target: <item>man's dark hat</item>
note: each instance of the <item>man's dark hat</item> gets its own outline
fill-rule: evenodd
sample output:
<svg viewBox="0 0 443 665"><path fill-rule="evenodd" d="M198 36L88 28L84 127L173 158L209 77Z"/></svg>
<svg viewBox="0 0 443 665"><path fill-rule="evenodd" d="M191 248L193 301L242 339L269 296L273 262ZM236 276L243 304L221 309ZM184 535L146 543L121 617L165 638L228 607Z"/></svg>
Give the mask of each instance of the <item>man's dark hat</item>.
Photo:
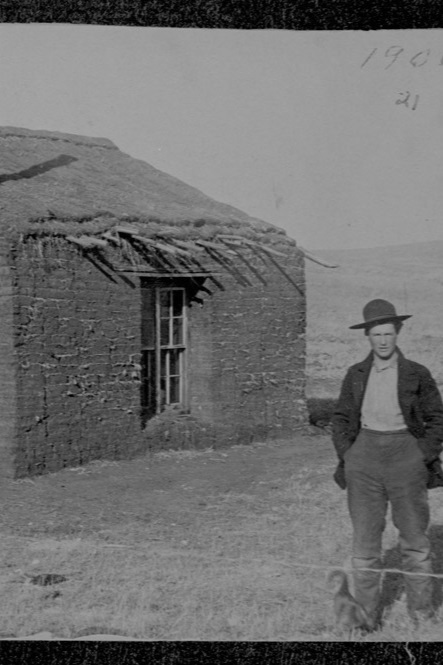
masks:
<svg viewBox="0 0 443 665"><path fill-rule="evenodd" d="M352 329L362 329L371 327L383 323L406 320L413 315L397 315L395 308L390 302L382 299L376 299L367 303L363 309L363 314L364 322L349 327Z"/></svg>

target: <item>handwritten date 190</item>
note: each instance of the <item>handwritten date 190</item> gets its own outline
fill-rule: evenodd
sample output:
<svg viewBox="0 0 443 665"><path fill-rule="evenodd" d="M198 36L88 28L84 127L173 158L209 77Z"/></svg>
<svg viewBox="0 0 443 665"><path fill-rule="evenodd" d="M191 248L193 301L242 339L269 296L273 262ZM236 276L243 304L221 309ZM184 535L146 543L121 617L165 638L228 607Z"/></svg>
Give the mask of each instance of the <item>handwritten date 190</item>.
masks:
<svg viewBox="0 0 443 665"><path fill-rule="evenodd" d="M405 62L412 67L417 68L425 66L432 58L431 53L431 49L426 49L413 53L411 58L411 52L407 53L403 47L393 45L386 49L386 51L377 55L379 48L374 48L365 59L360 66L361 68L365 67L370 60L376 56L378 59L382 58L383 64L387 63L384 69L388 69L398 62ZM443 65L443 55L438 62L439 65Z"/></svg>

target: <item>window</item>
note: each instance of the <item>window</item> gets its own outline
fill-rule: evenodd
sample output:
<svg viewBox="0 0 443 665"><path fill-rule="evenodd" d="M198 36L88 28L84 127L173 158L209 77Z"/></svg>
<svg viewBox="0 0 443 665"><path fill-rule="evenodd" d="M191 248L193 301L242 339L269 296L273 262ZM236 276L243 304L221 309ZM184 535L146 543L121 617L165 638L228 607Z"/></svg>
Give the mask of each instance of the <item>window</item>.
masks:
<svg viewBox="0 0 443 665"><path fill-rule="evenodd" d="M186 325L187 321L186 288L179 286L171 286L154 284L148 280L142 280L142 393L141 397L142 409L142 424L146 423L148 419L161 412L168 406L177 405L185 406Z"/></svg>

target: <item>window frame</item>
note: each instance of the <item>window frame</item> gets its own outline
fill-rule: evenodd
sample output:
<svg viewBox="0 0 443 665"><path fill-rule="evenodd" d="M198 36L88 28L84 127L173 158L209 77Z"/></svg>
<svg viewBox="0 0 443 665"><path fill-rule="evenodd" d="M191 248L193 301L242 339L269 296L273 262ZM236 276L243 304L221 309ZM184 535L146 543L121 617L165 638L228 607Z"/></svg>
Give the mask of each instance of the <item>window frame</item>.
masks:
<svg viewBox="0 0 443 665"><path fill-rule="evenodd" d="M162 413L169 408L176 408L186 412L188 408L188 311L189 307L188 280L175 279L171 280L159 280L141 279L141 289L150 291L150 295L146 296L142 294L141 347L142 384L141 389L141 415L142 427L146 426L150 419ZM169 327L167 344L162 343L162 321L167 317L162 317L162 310L161 293L170 293L169 299L168 314ZM144 345L144 336L149 337L148 326L152 325L146 305L151 297L153 304L153 328L154 334L153 345ZM182 319L182 332L180 344L173 344L174 324L174 319ZM171 378L178 377L179 402L171 402ZM178 352L179 374L171 375L170 370L171 355L176 349ZM181 315L174 317L174 292L182 292ZM154 382L149 386L149 367L154 374ZM164 377L165 385L165 396L162 389L162 381ZM150 389L154 391L150 398L149 393ZM166 370L163 377L163 367ZM163 353L165 362L163 366Z"/></svg>
<svg viewBox="0 0 443 665"><path fill-rule="evenodd" d="M186 290L184 286L155 286L155 293L156 325L156 337L155 344L156 366L161 370L156 372L156 413L157 415L164 410L162 402L162 385L163 363L162 352L165 352L165 381L166 385L165 389L166 395L164 403L164 408L176 404L185 408L186 402L186 391L185 386L186 382L187 328L187 313ZM162 343L162 333L161 322L166 318L162 316L161 292L171 293L178 292L182 292L183 296L182 301L182 315L179 317L174 317L174 301L173 296L170 298L168 318L169 328L168 335L169 339L166 345ZM179 350L179 402L170 402L170 383L171 375L167 373L166 366L170 367L171 352L175 350ZM182 320L182 343L173 345L174 325L174 319L178 318Z"/></svg>

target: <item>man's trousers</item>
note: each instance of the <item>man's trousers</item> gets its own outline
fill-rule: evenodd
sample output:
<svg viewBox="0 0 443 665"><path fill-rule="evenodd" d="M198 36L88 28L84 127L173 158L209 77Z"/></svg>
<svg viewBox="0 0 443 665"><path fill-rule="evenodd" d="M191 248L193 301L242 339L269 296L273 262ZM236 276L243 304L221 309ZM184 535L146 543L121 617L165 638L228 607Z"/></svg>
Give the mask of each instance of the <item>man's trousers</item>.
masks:
<svg viewBox="0 0 443 665"><path fill-rule="evenodd" d="M415 438L407 431L382 433L371 430L361 430L355 442L345 454L345 473L348 491L348 504L353 527L353 563L356 600L363 606L375 622L379 620L381 554L382 548L382 535L385 528L387 507L390 501L393 523L398 530L403 572L431 573L430 544L426 532L429 522L429 510L426 485L427 471L422 453ZM432 612L432 577L404 575L408 607L411 614ZM364 571L364 567L375 571Z"/></svg>

